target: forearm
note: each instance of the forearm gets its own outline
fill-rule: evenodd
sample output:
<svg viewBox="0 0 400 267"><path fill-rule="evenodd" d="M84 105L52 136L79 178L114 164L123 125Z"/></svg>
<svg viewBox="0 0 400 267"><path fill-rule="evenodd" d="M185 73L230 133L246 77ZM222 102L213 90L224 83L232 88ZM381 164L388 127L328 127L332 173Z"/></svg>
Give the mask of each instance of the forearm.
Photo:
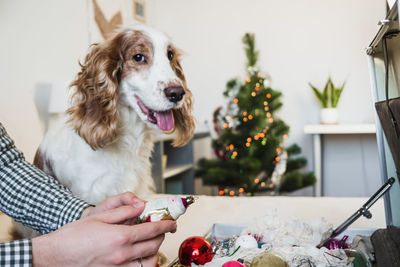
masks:
<svg viewBox="0 0 400 267"><path fill-rule="evenodd" d="M85 208L89 206L87 203L73 196L69 190L59 183L53 178L47 175L26 161L21 152L16 149L13 142L8 136L0 122L0 210L12 217L16 220L42 233L47 233L55 230L62 226L79 218Z"/></svg>

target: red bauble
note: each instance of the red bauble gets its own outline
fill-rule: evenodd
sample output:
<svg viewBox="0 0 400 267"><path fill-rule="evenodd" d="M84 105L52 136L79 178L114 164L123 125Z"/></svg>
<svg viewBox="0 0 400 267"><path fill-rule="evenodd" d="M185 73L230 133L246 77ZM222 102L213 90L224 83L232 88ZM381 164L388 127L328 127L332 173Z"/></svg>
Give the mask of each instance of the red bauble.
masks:
<svg viewBox="0 0 400 267"><path fill-rule="evenodd" d="M179 259L181 264L185 265L189 265L193 263L200 265L203 265L208 262L212 260L213 254L211 246L209 242L205 239L199 236L193 236L184 240L181 245L179 249Z"/></svg>
<svg viewBox="0 0 400 267"><path fill-rule="evenodd" d="M229 261L225 263L221 266L224 267L244 267L244 265L237 261Z"/></svg>

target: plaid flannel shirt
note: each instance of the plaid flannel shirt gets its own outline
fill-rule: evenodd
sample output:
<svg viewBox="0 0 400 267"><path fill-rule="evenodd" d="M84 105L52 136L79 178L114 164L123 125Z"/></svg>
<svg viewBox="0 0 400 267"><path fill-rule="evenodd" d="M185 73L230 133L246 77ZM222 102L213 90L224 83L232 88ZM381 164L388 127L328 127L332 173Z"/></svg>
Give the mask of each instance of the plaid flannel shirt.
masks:
<svg viewBox="0 0 400 267"><path fill-rule="evenodd" d="M73 196L71 192L52 177L47 175L25 160L22 153L14 147L14 143L8 135L0 122L0 210L14 219L35 230L43 234L51 232L68 223L79 219L83 211L89 204ZM31 240L20 240L17 241L0 244L0 266L32 266L32 251Z"/></svg>

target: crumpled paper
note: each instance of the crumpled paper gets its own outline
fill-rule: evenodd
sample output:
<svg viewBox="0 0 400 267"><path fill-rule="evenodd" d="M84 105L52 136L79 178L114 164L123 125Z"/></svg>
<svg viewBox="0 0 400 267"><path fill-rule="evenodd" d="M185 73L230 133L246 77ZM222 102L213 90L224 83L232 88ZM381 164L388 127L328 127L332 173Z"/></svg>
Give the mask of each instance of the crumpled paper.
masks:
<svg viewBox="0 0 400 267"><path fill-rule="evenodd" d="M205 264L204 267L220 267L224 263L228 261L242 259L245 266L250 266L254 257L266 251L277 255L283 258L289 265L294 267L313 266L319 267L328 266L349 266L349 259L343 249L329 250L324 247L318 249L316 246L325 238L330 235L332 229L332 225L322 218L318 218L310 222L304 222L295 217L285 221L281 219L276 211L272 211L261 217L254 220L252 224L242 231L241 235L252 235L262 244L261 248L254 248L250 249L240 248L233 253L233 255L220 257L216 255L211 262ZM193 263L192 266L198 266ZM228 254L234 252L230 251Z"/></svg>

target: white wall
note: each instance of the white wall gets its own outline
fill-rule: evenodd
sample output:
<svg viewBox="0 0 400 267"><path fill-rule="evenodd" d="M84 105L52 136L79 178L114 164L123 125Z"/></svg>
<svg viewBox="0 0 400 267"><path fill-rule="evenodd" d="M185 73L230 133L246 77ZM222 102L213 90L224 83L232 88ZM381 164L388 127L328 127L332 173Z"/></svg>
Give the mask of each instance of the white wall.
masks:
<svg viewBox="0 0 400 267"><path fill-rule="evenodd" d="M85 55L88 46L87 7L86 1L78 0L61 1L47 0L36 1L24 0L0 0L0 34L1 38L0 49L0 121L6 128L8 132L25 155L28 160L32 160L34 154L42 138L42 129L34 102L35 89L42 83L47 83L59 80L72 79L78 71L78 60Z"/></svg>
<svg viewBox="0 0 400 267"><path fill-rule="evenodd" d="M204 0L200 1L172 0L166 1L148 0L148 19L150 24L168 33L177 44L185 53L183 65L189 84L195 96L195 112L200 121L211 118L212 113L216 107L225 103L222 94L229 79L238 76L245 77L245 58L241 38L247 32L255 33L257 47L260 51L259 65L263 71L268 73L272 79L272 87L283 92L283 107L279 115L291 127L288 144L294 142L299 143L312 168L312 146L311 137L303 134L303 125L308 124L315 124L319 122L319 106L308 85L308 81L322 88L330 74L336 83L347 82L339 105L340 123L370 123L374 122L365 49L373 38L378 29L377 22L385 16L385 1L367 0L293 0L289 1L257 0Z"/></svg>

